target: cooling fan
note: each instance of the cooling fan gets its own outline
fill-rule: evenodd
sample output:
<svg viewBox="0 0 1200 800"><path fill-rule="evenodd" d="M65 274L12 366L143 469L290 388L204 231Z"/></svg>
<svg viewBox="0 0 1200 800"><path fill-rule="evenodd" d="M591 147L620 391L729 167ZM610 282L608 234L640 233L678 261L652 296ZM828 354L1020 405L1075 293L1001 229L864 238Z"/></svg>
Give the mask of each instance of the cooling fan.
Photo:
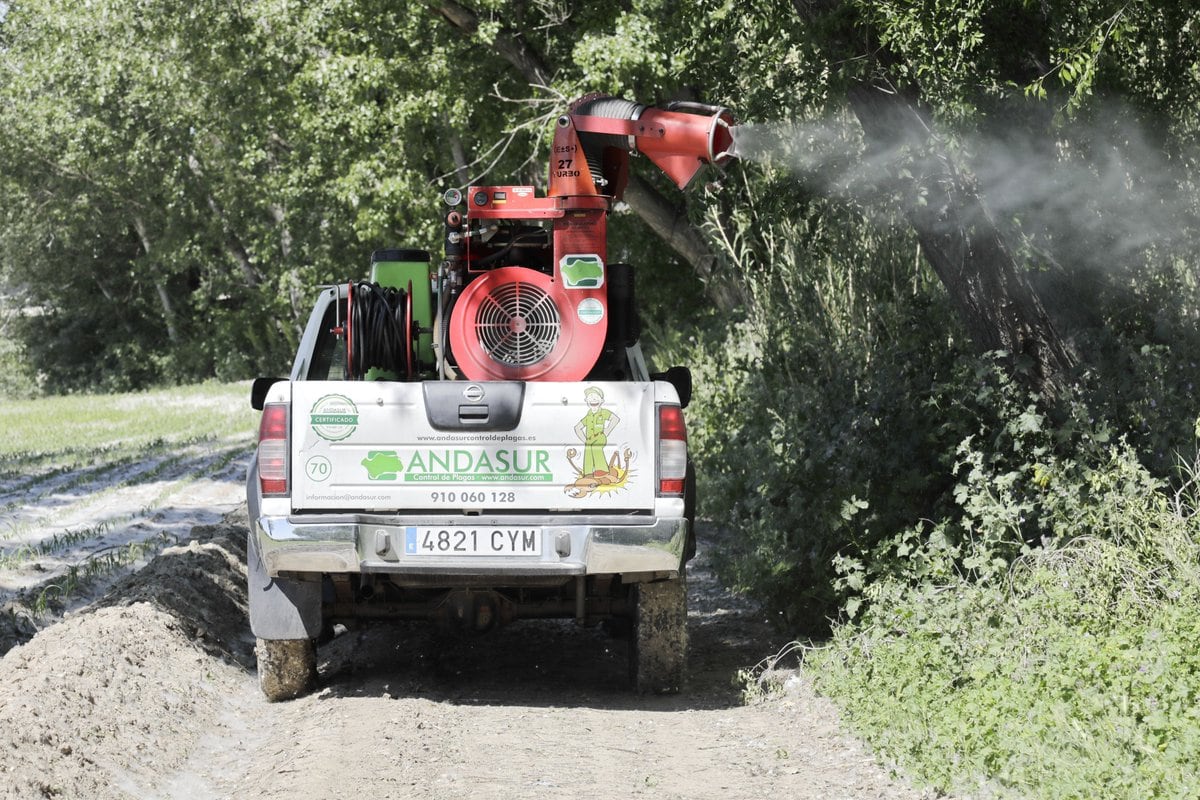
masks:
<svg viewBox="0 0 1200 800"><path fill-rule="evenodd" d="M606 334L604 293L567 289L544 273L525 267L510 266L495 269L473 280L455 303L450 320L450 346L459 367L468 380L582 380L592 368L603 347Z"/></svg>

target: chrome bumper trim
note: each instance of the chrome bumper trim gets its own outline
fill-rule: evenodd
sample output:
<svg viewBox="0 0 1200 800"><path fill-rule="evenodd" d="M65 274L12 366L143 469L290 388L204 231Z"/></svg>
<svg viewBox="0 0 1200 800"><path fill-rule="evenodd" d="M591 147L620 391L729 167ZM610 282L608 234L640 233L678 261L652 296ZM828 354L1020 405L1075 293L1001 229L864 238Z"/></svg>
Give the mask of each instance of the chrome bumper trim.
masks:
<svg viewBox="0 0 1200 800"><path fill-rule="evenodd" d="M347 519L344 515L337 521L309 522L289 517L262 517L257 520L256 535L269 575L285 572L312 572L331 573L370 572L421 575L519 576L568 576L600 574L664 573L672 577L680 574L688 533L688 522L681 518L640 518L617 521L613 518L531 517L494 518L462 517L422 520L421 525L535 527L542 529L541 555L534 556L456 556L406 555L402 544L407 526L378 519Z"/></svg>

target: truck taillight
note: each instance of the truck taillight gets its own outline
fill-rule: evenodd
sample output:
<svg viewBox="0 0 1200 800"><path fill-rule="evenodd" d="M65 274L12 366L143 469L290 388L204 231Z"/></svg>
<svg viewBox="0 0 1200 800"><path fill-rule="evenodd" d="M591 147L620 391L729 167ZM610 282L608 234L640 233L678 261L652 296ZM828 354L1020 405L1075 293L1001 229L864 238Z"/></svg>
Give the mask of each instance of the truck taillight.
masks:
<svg viewBox="0 0 1200 800"><path fill-rule="evenodd" d="M681 408L676 405L659 405L658 410L658 495L683 495L687 468L687 441L686 428Z"/></svg>
<svg viewBox="0 0 1200 800"><path fill-rule="evenodd" d="M268 403L264 407L260 425L257 466L261 491L264 496L273 495L286 495L289 490L289 478L288 403Z"/></svg>

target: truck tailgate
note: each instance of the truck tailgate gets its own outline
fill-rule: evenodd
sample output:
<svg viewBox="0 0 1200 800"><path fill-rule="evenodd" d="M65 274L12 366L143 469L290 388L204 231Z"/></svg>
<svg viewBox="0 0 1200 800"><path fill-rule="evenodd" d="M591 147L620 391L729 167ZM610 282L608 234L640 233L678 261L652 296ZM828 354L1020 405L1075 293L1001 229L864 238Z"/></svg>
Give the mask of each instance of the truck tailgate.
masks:
<svg viewBox="0 0 1200 800"><path fill-rule="evenodd" d="M291 456L292 504L295 511L421 511L441 513L510 512L553 510L600 513L651 511L655 498L656 414L653 383L605 382L377 382L313 381L292 384Z"/></svg>

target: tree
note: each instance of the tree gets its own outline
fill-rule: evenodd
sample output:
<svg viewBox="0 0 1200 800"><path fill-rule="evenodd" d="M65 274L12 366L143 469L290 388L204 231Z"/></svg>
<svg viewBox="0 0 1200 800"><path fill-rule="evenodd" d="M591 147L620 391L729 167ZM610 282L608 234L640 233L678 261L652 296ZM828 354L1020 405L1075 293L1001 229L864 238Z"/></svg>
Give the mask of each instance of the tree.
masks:
<svg viewBox="0 0 1200 800"><path fill-rule="evenodd" d="M869 152L903 154L894 158L894 176L904 210L916 234L925 257L946 288L964 328L979 350L1007 352L1014 367L1027 358L1029 383L1043 396L1051 400L1064 392L1076 359L1054 326L1039 297L975 189L971 177L955 164L937 133L938 128L923 97L916 65L903 64L868 20L876 19L838 0L795 0L795 12L805 24L827 30L827 52L852 59L858 64L846 90L847 101L862 127Z"/></svg>
<svg viewBox="0 0 1200 800"><path fill-rule="evenodd" d="M33 323L27 338L37 360L53 365L49 383L60 388L86 384L104 351L114 380L132 351L144 366L135 382L279 370L293 347L312 286L362 275L371 250L382 247L431 245L439 239L436 199L447 186L491 176L533 183L544 182L549 123L580 85L593 85L574 62L580 41L599 37L615 19L646 27L644 17L600 7L557 15L552 7L486 4L482 14L454 4L403 6L371 0L327 0L301 6L282 0L238 4L165 2L148 6L128 0L99 0L86 8L59 0L25 0L14 5L2 28L9 44L0 59L0 121L13 135L0 144L0 161L17 190L0 201L8 221L0 257L30 305L57 310ZM709 282L713 295L731 309L737 301L714 275L715 258L680 207L665 200L652 181L638 181L629 199ZM106 333L86 349L34 331L62 323L57 309ZM637 261L646 236L624 237L623 251ZM540 48L508 30L542 31ZM587 59L612 59L611 48L584 51ZM639 53L625 72L638 73L647 54ZM107 289L80 293L77 285L99 283ZM529 116L526 99L546 101ZM120 324L121 316L155 324Z"/></svg>

